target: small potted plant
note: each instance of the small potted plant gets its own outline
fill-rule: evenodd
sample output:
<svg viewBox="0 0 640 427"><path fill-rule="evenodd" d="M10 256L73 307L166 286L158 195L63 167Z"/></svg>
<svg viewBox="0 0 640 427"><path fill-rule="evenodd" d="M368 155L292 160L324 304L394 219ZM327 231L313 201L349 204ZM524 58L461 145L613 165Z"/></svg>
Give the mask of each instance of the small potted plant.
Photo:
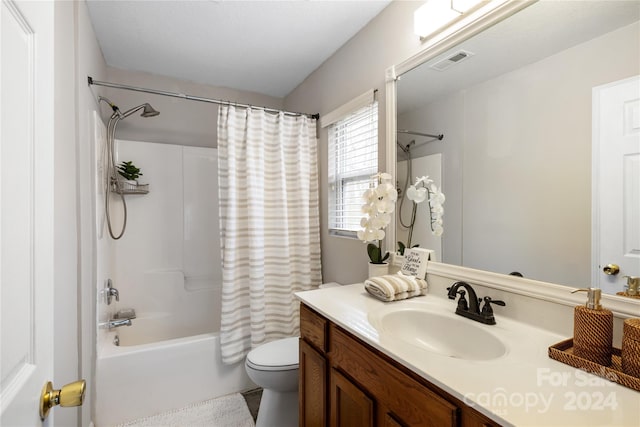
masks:
<svg viewBox="0 0 640 427"><path fill-rule="evenodd" d="M133 185L137 185L137 179L144 174L142 174L140 168L136 167L131 161L123 161L117 168L119 175L123 177L127 182L129 184Z"/></svg>

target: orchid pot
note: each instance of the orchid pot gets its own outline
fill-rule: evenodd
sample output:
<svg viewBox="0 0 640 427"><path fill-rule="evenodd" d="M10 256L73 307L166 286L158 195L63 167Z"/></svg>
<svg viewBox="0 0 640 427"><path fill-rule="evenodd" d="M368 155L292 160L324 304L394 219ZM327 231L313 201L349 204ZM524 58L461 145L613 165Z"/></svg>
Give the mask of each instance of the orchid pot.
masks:
<svg viewBox="0 0 640 427"><path fill-rule="evenodd" d="M368 276L369 278L373 277L377 277L387 275L389 271L389 264L385 262L386 263L369 263L368 266Z"/></svg>

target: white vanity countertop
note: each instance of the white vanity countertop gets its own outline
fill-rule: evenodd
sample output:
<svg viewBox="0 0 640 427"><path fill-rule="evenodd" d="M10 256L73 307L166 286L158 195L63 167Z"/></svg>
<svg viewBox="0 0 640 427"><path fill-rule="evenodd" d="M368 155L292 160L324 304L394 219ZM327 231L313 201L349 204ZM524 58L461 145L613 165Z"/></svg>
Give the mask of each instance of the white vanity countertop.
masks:
<svg viewBox="0 0 640 427"><path fill-rule="evenodd" d="M452 314L457 306L455 301L431 295L390 303L381 302L367 294L362 284L344 286L296 293L300 300L335 323L439 387L502 425L529 426L623 426L627 427L640 426L640 393L548 358L548 347L568 338L548 331L496 315L497 325L486 325L464 318L500 339L507 347L507 352L501 357L491 360L462 360L428 351L391 336L380 334L369 321L370 314L395 308L428 306L448 309Z"/></svg>

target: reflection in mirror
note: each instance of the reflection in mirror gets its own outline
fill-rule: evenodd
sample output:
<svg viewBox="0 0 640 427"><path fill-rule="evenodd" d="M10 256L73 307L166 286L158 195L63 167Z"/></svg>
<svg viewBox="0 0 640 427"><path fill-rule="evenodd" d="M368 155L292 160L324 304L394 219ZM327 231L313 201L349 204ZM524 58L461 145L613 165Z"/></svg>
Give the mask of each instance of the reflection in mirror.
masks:
<svg viewBox="0 0 640 427"><path fill-rule="evenodd" d="M428 199L420 203L414 202L408 193L412 184L416 183L416 178L428 177L440 190L442 181L441 176L442 155L438 153L415 158L411 157L416 143L412 141L402 147L402 156L399 155L396 171L397 179L398 197L396 219L396 237L398 241L398 250L401 255L404 248L421 247L435 251L435 261L442 261L441 257L442 251L441 237L435 233L431 225L432 216Z"/></svg>
<svg viewBox="0 0 640 427"><path fill-rule="evenodd" d="M592 142L596 136L592 129L600 127L593 100L594 89L640 75L640 1L540 1L404 74L397 80L397 128L432 134L445 134L444 140L398 132L397 169L398 188L403 189L408 163L411 167L411 179L424 175L435 176L441 172L440 183L446 198L443 236L435 241L424 225L415 228L412 243L428 249L435 249L442 262L507 274L517 271L527 278L579 287L598 285L608 294L623 291L623 275L640 276L640 230L637 226L625 231L629 258L626 269L617 276L603 275L602 266L618 261L600 259L598 241L592 246L592 223L599 217L598 208L592 212L592 175L597 182L598 176L592 169ZM629 224L640 224L640 190L638 184L617 203ZM630 122L638 126L632 143L640 146L640 107L637 101L628 101ZM640 160L636 160L626 174L640 183ZM397 240L406 239L406 230L397 224ZM409 209L400 213L406 222ZM407 157L406 146L410 146L411 160ZM596 154L593 164L600 168Z"/></svg>

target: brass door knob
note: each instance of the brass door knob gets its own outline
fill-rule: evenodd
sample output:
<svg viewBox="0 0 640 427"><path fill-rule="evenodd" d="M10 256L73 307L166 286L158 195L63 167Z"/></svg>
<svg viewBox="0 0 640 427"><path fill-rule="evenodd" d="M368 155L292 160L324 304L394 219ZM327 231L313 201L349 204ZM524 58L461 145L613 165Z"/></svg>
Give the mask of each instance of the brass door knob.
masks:
<svg viewBox="0 0 640 427"><path fill-rule="evenodd" d="M63 407L69 407L80 406L82 405L86 388L86 380L80 380L63 386L60 390L54 390L51 382L46 383L42 390L40 401L40 418L44 421L47 416L50 409L54 406L59 405Z"/></svg>
<svg viewBox="0 0 640 427"><path fill-rule="evenodd" d="M603 272L608 275L615 275L619 273L620 269L620 267L616 264L608 264L603 268Z"/></svg>

